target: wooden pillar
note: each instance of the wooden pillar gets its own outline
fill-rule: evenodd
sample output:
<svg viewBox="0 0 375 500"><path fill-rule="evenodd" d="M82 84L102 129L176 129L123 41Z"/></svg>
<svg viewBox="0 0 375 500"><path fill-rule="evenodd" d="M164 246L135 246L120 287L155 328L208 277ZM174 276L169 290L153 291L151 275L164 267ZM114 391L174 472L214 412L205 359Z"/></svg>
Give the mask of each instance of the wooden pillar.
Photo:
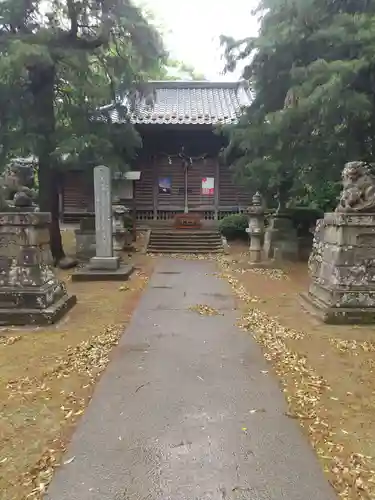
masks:
<svg viewBox="0 0 375 500"><path fill-rule="evenodd" d="M214 198L215 196L214 203L214 219L218 221L219 215L220 195L220 164L218 159L216 159L215 173L214 188Z"/></svg>
<svg viewBox="0 0 375 500"><path fill-rule="evenodd" d="M158 163L155 155L154 154L150 160L152 164L153 178L153 219L157 221L158 200Z"/></svg>
<svg viewBox="0 0 375 500"><path fill-rule="evenodd" d="M184 213L188 213L189 212L188 199L188 167L186 164L184 167Z"/></svg>

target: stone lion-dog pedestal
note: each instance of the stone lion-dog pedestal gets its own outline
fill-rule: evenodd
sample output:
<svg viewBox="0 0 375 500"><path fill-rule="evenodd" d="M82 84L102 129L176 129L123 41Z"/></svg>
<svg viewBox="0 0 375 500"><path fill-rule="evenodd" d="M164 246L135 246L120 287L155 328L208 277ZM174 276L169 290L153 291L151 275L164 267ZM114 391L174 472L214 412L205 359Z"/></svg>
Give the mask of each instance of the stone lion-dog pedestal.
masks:
<svg viewBox="0 0 375 500"><path fill-rule="evenodd" d="M353 162L346 164L343 173L343 189L339 204L335 213L326 213L323 219L318 221L314 238L313 248L309 261L309 271L311 282L308 293L302 295L302 304L310 312L316 315L324 322L334 324L352 324L375 323L375 181L369 172L368 166L362 162Z"/></svg>
<svg viewBox="0 0 375 500"><path fill-rule="evenodd" d="M68 294L64 283L58 279L52 267L52 259L49 246L50 239L49 228L51 217L50 213L36 212L32 213L0 213L0 326L37 326L53 324L63 317L76 303L76 296Z"/></svg>

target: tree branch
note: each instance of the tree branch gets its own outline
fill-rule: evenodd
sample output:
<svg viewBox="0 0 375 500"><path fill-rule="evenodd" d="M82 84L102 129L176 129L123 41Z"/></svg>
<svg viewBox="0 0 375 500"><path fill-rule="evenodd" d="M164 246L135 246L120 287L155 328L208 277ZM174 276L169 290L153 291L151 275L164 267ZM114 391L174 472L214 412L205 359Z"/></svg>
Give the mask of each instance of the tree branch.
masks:
<svg viewBox="0 0 375 500"><path fill-rule="evenodd" d="M105 58L103 58L99 55L98 54L97 58L102 67L102 68L106 75L109 81L110 90L112 99L115 103L116 101L116 88L115 81L113 77L110 73L106 64Z"/></svg>
<svg viewBox="0 0 375 500"><path fill-rule="evenodd" d="M98 35L94 37L86 38L78 36L78 13L74 6L74 0L68 0L68 10L71 23L71 31L61 39L54 40L52 41L53 45L64 43L68 44L70 48L81 50L93 50L102 46L109 42L110 33L113 25L113 20L110 11L110 0L99 0L102 8L102 17Z"/></svg>
<svg viewBox="0 0 375 500"><path fill-rule="evenodd" d="M68 15L70 19L71 24L69 36L73 38L77 38L78 30L78 13L76 9L74 0L67 0Z"/></svg>
<svg viewBox="0 0 375 500"><path fill-rule="evenodd" d="M46 45L50 48L64 48L76 50L93 50L107 44L109 41L110 35L114 22L111 15L110 6L110 0L100 0L102 11L101 20L97 35L90 37L79 36L78 19L79 12L74 0L67 0L68 14L70 21L70 27L69 31L59 33L53 38L47 41L39 39L38 33L34 34L30 33L21 33L16 30L14 32L4 31L7 26L3 27L3 31L0 30L0 45L7 44L13 40L20 40L24 43Z"/></svg>

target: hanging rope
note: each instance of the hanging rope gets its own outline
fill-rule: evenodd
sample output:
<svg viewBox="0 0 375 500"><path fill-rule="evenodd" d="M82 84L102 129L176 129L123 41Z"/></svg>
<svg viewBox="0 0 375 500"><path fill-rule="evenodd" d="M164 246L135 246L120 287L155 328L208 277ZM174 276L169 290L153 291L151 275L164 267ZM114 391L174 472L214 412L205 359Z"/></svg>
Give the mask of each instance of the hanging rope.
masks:
<svg viewBox="0 0 375 500"><path fill-rule="evenodd" d="M190 156L185 154L185 150L184 146L182 146L181 150L178 154L159 153L160 156L164 156L168 158L168 161L170 165L173 163L172 159L181 159L183 162L185 168L192 165L194 162L199 161L205 160L209 155L206 153L202 155L194 156Z"/></svg>

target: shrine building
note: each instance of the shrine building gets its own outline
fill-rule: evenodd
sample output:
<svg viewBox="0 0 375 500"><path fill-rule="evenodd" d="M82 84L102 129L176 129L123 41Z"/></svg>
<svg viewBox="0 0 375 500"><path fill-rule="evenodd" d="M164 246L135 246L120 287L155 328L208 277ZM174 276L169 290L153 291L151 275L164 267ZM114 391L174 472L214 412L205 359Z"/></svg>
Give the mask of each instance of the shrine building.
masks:
<svg viewBox="0 0 375 500"><path fill-rule="evenodd" d="M250 193L237 186L232 179L233 175L228 166L219 158L220 152L225 145L225 138L214 130L217 126L235 124L244 108L251 104L251 94L246 82L172 81L152 81L147 83L147 89L137 99L129 117L122 117L117 110L119 105L107 106L106 110L112 122L120 126L127 121L132 122L142 139L142 146L132 164L131 169L114 180L114 194L133 212L138 224L149 225L157 223L170 224L178 213L199 213L203 220L215 222L230 214L242 212L250 203ZM82 170L67 170L62 174L61 191L61 211L65 220L74 220L94 211L93 179Z"/></svg>

